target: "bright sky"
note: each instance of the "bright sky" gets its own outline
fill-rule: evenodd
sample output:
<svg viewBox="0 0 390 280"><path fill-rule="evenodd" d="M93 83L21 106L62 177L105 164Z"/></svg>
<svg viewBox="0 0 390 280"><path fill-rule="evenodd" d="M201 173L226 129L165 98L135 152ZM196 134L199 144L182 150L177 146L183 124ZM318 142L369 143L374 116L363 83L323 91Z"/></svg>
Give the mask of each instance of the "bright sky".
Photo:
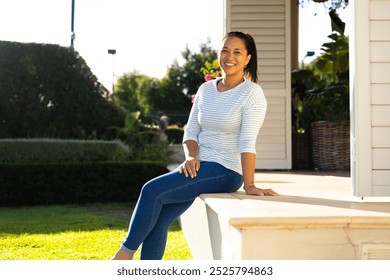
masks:
<svg viewBox="0 0 390 280"><path fill-rule="evenodd" d="M332 33L331 27L331 23L328 11L324 6L324 4L319 4L311 1L304 4L304 7L299 9L299 29L299 63L301 63L303 58L305 64L309 63L313 59L320 54L320 50L323 43L330 42L330 39L326 37ZM346 36L350 34L352 21L351 20L350 9L349 6L344 9L338 9L337 11L342 21L346 22L345 32ZM308 51L314 51L316 56L304 58Z"/></svg>
<svg viewBox="0 0 390 280"><path fill-rule="evenodd" d="M80 53L99 80L111 90L113 71L116 77L120 76L125 72L136 70L151 76L160 78L164 76L168 68L176 58L181 59L181 53L188 44L191 50L197 50L199 45L206 42L210 36L213 46L218 46L223 33L223 0L217 0L106 0L75 0L75 28L76 38L74 42L75 49ZM0 40L26 42L52 43L66 46L70 46L71 28L71 0L0 0ZM108 49L116 49L117 53L113 56L108 54Z"/></svg>
<svg viewBox="0 0 390 280"><path fill-rule="evenodd" d="M191 50L197 51L200 44L206 42L210 37L212 46L217 48L223 35L223 0L79 0L75 0L75 28L76 38L74 42L75 49L79 52L102 84L111 90L114 73L116 78L127 72L135 70L153 77L162 78L165 74L167 69L175 59L181 59L181 52L188 45ZM0 40L25 42L51 43L66 46L70 46L71 28L71 6L72 0L0 0ZM318 54L322 43L327 40L326 36L330 33L330 24L329 17L322 6L314 5L310 9L301 9L300 61L308 51L314 51ZM108 49L116 49L117 53L113 55L108 54ZM308 57L304 63L310 62Z"/></svg>

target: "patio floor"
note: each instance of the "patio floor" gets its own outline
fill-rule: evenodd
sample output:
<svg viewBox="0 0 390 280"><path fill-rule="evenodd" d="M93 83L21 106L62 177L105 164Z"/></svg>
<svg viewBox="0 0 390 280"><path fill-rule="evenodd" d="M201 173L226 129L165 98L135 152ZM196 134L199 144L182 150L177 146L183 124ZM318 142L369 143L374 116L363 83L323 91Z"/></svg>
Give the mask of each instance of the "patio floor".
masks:
<svg viewBox="0 0 390 280"><path fill-rule="evenodd" d="M357 202L361 205L371 205L370 209L381 209L389 214L390 214L390 197L366 197L362 198L353 196L352 191L351 177L349 172L333 171L335 172L309 171L257 171L255 174L255 181L258 186L262 188L272 188L283 196L301 196L306 198L306 202L309 203L311 198L313 198L312 204L314 205L318 203L318 199L324 199L337 201L355 205L357 205L353 203Z"/></svg>
<svg viewBox="0 0 390 280"><path fill-rule="evenodd" d="M316 172L258 171L255 175L256 186L263 188L273 188L280 196L247 196L242 188L235 193L223 194L204 194L199 197L183 219L183 229L195 259L390 259L390 197L370 198L353 197L350 174L345 172ZM210 244L208 252L199 244ZM264 239L268 242L258 242Z"/></svg>

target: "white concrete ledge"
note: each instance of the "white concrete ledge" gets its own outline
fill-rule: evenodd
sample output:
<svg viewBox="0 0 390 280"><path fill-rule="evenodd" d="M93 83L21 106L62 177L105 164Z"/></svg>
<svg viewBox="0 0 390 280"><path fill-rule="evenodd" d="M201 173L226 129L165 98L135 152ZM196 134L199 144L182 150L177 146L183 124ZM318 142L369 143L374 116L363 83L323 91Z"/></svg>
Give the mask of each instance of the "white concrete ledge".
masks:
<svg viewBox="0 0 390 280"><path fill-rule="evenodd" d="M275 185L270 186L282 194L276 197L262 197L248 196L241 190L235 193L227 194L205 194L197 198L193 206L181 217L182 227L193 255L194 259L354 259L375 258L390 259L390 200L366 202L354 197L349 194L349 178L339 177L294 176L294 174L258 174L269 179L257 182L261 185L265 183ZM321 185L325 182L326 187ZM376 252L380 252L380 256Z"/></svg>

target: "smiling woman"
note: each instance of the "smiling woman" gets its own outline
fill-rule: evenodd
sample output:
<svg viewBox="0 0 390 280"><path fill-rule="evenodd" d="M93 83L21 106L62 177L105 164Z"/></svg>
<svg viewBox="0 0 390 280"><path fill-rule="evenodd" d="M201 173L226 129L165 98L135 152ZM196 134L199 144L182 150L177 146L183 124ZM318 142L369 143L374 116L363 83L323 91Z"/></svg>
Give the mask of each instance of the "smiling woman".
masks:
<svg viewBox="0 0 390 280"><path fill-rule="evenodd" d="M260 85L256 83L257 73L256 45L251 35L240 32L229 32L223 39L219 59L223 72L222 78L218 78L204 83L199 87L185 129L182 143L186 159L175 170L157 177L145 183L138 199L136 208L131 217L128 233L122 245L112 259L117 260L131 260L142 243L141 259L148 260L160 260L164 254L167 240L167 227L189 208L197 197L201 194L235 192L243 185L247 195L278 195L271 189L262 189L255 186L254 181L254 172L256 153L255 143L260 129L264 120L267 104L264 94Z"/></svg>
<svg viewBox="0 0 390 280"><path fill-rule="evenodd" d="M242 73L254 82L257 82L257 51L253 47L255 43L252 37L248 34L244 34L240 32L230 32L223 41L224 43L218 55L219 63L223 71L223 77L222 81L218 83L218 88L220 91L224 91L234 87L243 82L242 77ZM231 84L229 86L225 83L229 80Z"/></svg>

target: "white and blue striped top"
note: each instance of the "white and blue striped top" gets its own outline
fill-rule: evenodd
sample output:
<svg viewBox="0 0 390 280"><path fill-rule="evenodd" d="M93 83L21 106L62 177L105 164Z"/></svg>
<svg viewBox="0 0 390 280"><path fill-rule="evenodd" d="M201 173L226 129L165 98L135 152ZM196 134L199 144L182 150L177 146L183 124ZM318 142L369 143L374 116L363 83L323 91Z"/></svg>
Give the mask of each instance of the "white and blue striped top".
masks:
<svg viewBox="0 0 390 280"><path fill-rule="evenodd" d="M198 160L203 161L215 162L219 163L227 168L242 174L241 157L241 153L256 153L256 144L257 136L264 120L267 108L267 103L262 88L257 84L245 79L244 82L232 89L222 92L218 92L217 85L219 78L203 83L198 90L190 113L188 122L184 132L183 143L188 140L195 140L198 144Z"/></svg>

